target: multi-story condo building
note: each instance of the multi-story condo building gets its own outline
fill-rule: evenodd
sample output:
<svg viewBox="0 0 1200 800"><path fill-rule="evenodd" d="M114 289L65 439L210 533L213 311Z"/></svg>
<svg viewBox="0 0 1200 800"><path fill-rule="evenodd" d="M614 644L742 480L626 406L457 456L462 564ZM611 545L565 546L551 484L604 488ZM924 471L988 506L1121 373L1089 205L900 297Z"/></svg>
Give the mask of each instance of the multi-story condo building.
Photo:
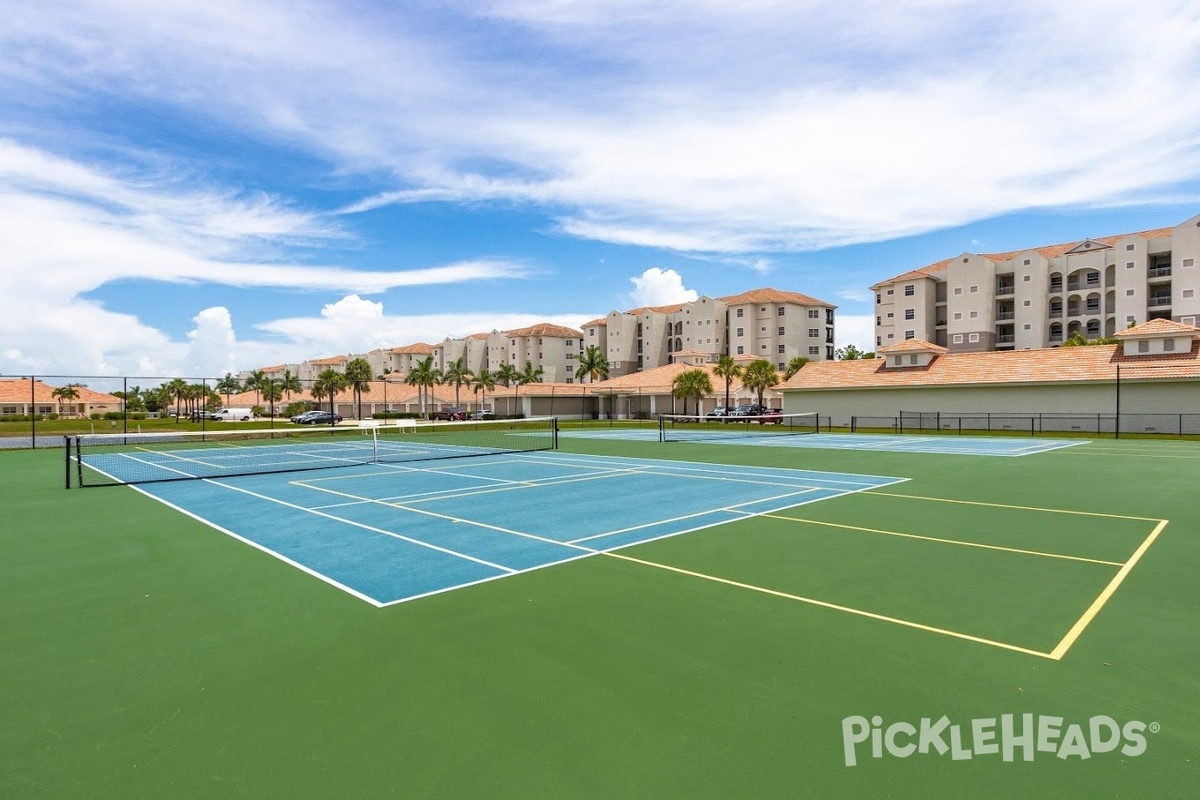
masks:
<svg viewBox="0 0 1200 800"><path fill-rule="evenodd" d="M434 347L421 341L413 344L389 349L388 354L388 361L384 365L384 373L397 373L405 375L412 370L415 365L433 354Z"/></svg>
<svg viewBox="0 0 1200 800"><path fill-rule="evenodd" d="M878 349L913 337L946 347L953 352L1044 348L1058 346L1077 332L1086 338L1111 336L1130 325L1161 318L1194 326L1200 317L1200 218L1199 214L1177 226L994 254L965 253L875 284L875 344Z"/></svg>
<svg viewBox="0 0 1200 800"><path fill-rule="evenodd" d="M608 359L611 378L674 363L677 353L688 351L692 359L701 351L710 363L723 355L765 358L782 371L793 357L804 357L814 361L834 359L834 306L812 297L798 293L766 288L719 298L704 296L688 303L614 311L605 317L584 323L585 345L600 347Z"/></svg>
<svg viewBox="0 0 1200 800"><path fill-rule="evenodd" d="M500 332L493 332L486 341L486 368L494 372L505 362L522 371L527 363L542 371L542 381L549 383L574 383L579 354L584 350L583 333L578 330L548 323L541 323L524 328Z"/></svg>

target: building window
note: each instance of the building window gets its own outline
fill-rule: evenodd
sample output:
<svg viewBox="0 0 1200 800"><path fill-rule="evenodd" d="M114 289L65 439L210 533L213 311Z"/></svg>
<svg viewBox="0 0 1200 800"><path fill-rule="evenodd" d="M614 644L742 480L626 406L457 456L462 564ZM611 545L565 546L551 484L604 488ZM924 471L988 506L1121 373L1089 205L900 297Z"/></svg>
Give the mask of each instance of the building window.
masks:
<svg viewBox="0 0 1200 800"><path fill-rule="evenodd" d="M1128 269L1133 269L1135 266L1135 262L1131 261L1127 261L1125 264L1125 268Z"/></svg>
<svg viewBox="0 0 1200 800"><path fill-rule="evenodd" d="M744 335L744 329L740 327L736 329L736 334L734 334L738 337L743 337Z"/></svg>
<svg viewBox="0 0 1200 800"><path fill-rule="evenodd" d="M879 326L882 324L882 319L879 315L876 318L876 325Z"/></svg>
<svg viewBox="0 0 1200 800"><path fill-rule="evenodd" d="M1130 244L1126 244L1125 249L1127 251L1133 251L1135 247L1135 245L1131 243Z"/></svg>
<svg viewBox="0 0 1200 800"><path fill-rule="evenodd" d="M1163 340L1163 347L1164 351L1175 351L1175 339L1171 338L1166 338L1168 339Z"/></svg>
<svg viewBox="0 0 1200 800"><path fill-rule="evenodd" d="M810 346L808 349L809 355L816 356L820 354L820 346Z"/></svg>
<svg viewBox="0 0 1200 800"><path fill-rule="evenodd" d="M886 293L886 294L890 296L894 294L894 290L892 289L888 289Z"/></svg>
<svg viewBox="0 0 1200 800"><path fill-rule="evenodd" d="M972 319L976 319L978 316L978 312L976 311L971 311L968 316Z"/></svg>
<svg viewBox="0 0 1200 800"><path fill-rule="evenodd" d="M778 345L777 350L778 354L784 354L785 352L785 346L781 344L782 345Z"/></svg>
<svg viewBox="0 0 1200 800"><path fill-rule="evenodd" d="M573 346L573 342L570 338L565 341L565 347L569 347Z"/></svg>
<svg viewBox="0 0 1200 800"><path fill-rule="evenodd" d="M777 311L777 316L785 316L785 307L779 307Z"/></svg>
<svg viewBox="0 0 1200 800"><path fill-rule="evenodd" d="M782 336L786 335L785 334L785 327L781 326L776 330L778 331L777 335Z"/></svg>
<svg viewBox="0 0 1200 800"><path fill-rule="evenodd" d="M1192 316L1193 317L1181 317L1181 322L1182 324L1195 326L1196 322L1196 317Z"/></svg>
<svg viewBox="0 0 1200 800"><path fill-rule="evenodd" d="M878 336L876 338L876 347L880 347L882 342L882 338Z"/></svg>
<svg viewBox="0 0 1200 800"><path fill-rule="evenodd" d="M898 355L893 357L893 366L902 366L902 356Z"/></svg>
<svg viewBox="0 0 1200 800"><path fill-rule="evenodd" d="M1131 315L1130 315L1125 318L1126 324L1130 324L1135 323L1135 317Z"/></svg>
<svg viewBox="0 0 1200 800"><path fill-rule="evenodd" d="M1195 263L1195 258L1186 258L1182 260L1182 267L1194 267Z"/></svg>
<svg viewBox="0 0 1200 800"><path fill-rule="evenodd" d="M978 291L978 287L977 285L973 285L969 288L970 293L977 293Z"/></svg>
<svg viewBox="0 0 1200 800"><path fill-rule="evenodd" d="M968 335L968 343L977 343L979 340L979 333L972 333Z"/></svg>
<svg viewBox="0 0 1200 800"><path fill-rule="evenodd" d="M737 354L740 355L744 354L744 348L742 345L738 345L737 348Z"/></svg>
<svg viewBox="0 0 1200 800"><path fill-rule="evenodd" d="M879 292L876 295L876 300L877 304L883 303L882 302L882 296ZM811 313L810 311L810 315L811 317Z"/></svg>
<svg viewBox="0 0 1200 800"><path fill-rule="evenodd" d="M819 309L810 309L808 312L808 318L813 319L819 319L820 315Z"/></svg>
<svg viewBox="0 0 1200 800"><path fill-rule="evenodd" d="M741 319L744 315L744 309L740 308L739 307L736 311L736 317Z"/></svg>
<svg viewBox="0 0 1200 800"><path fill-rule="evenodd" d="M1031 264L1031 260L1029 259L1024 259L1023 261L1023 265L1025 266L1029 266Z"/></svg>
<svg viewBox="0 0 1200 800"><path fill-rule="evenodd" d="M910 308L905 310L905 320L911 320L915 319L915 310Z"/></svg>
<svg viewBox="0 0 1200 800"><path fill-rule="evenodd" d="M1023 307L1027 307L1031 306L1031 302L1030 300L1026 300L1024 301L1023 302Z"/></svg>
<svg viewBox="0 0 1200 800"><path fill-rule="evenodd" d="M957 321L962 319L962 313L960 312L955 312L953 318Z"/></svg>
<svg viewBox="0 0 1200 800"><path fill-rule="evenodd" d="M1138 340L1138 353L1145 353L1149 352L1149 340Z"/></svg>
<svg viewBox="0 0 1200 800"><path fill-rule="evenodd" d="M1136 290L1131 288L1130 289L1126 289L1125 294L1128 298L1129 297L1135 296Z"/></svg>
<svg viewBox="0 0 1200 800"><path fill-rule="evenodd" d="M904 292L905 296L911 296L915 295L915 285L909 284L904 286Z"/></svg>
<svg viewBox="0 0 1200 800"><path fill-rule="evenodd" d="M1031 281L1031 277L1030 275L1026 275L1024 276L1023 277L1023 282L1029 282ZM1028 261L1025 262L1028 263Z"/></svg>
<svg viewBox="0 0 1200 800"><path fill-rule="evenodd" d="M955 286L953 294L957 296L961 296L963 292L961 287L956 287Z"/></svg>
<svg viewBox="0 0 1200 800"><path fill-rule="evenodd" d="M905 338L906 340L915 338L915 331L909 330L905 332Z"/></svg>
<svg viewBox="0 0 1200 800"><path fill-rule="evenodd" d="M1194 295L1194 289L1186 289L1182 291L1182 298L1192 298Z"/></svg>
<svg viewBox="0 0 1200 800"><path fill-rule="evenodd" d="M819 329L808 329L808 336L811 338L819 337L820 333Z"/></svg>
<svg viewBox="0 0 1200 800"><path fill-rule="evenodd" d="M887 317L888 319L892 319L894 317L894 313L890 312L888 312Z"/></svg>
<svg viewBox="0 0 1200 800"><path fill-rule="evenodd" d="M1031 325L1027 323L1023 325L1023 329L1026 330L1031 330Z"/></svg>
<svg viewBox="0 0 1200 800"><path fill-rule="evenodd" d="M963 343L963 334L954 334L951 341L955 344L959 344Z"/></svg>
<svg viewBox="0 0 1200 800"><path fill-rule="evenodd" d="M918 354L911 354L909 357L909 361L910 365L914 365L918 364Z"/></svg>

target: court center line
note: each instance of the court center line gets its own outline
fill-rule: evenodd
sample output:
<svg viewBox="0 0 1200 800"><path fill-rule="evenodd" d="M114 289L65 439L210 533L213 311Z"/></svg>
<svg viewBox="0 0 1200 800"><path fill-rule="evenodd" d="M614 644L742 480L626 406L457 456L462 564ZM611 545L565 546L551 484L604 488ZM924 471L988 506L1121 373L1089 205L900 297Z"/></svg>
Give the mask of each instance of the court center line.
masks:
<svg viewBox="0 0 1200 800"><path fill-rule="evenodd" d="M893 531L801 518L790 517L776 514L761 514L765 517L793 522L810 524L891 536L907 538L938 543L984 549L1049 558L1091 563L1115 567L1121 567L1123 563L1097 559L1018 548L957 540Z"/></svg>
<svg viewBox="0 0 1200 800"><path fill-rule="evenodd" d="M1051 657L1060 661L1067 652L1113 595L1168 524L1169 520L1158 520L1158 524L1100 594L1093 602L1051 653Z"/></svg>
<svg viewBox="0 0 1200 800"><path fill-rule="evenodd" d="M884 492L868 490L859 493L865 496L876 496L969 505L1062 514L1131 520L1157 523L1160 519L1154 518L1106 513L1036 507L978 501L972 501Z"/></svg>
<svg viewBox="0 0 1200 800"><path fill-rule="evenodd" d="M846 613L986 645L1048 659L1053 657L1050 654L1011 644L902 619L767 588L697 572L681 568L637 558L616 552L605 552L606 556L650 567L704 580Z"/></svg>
<svg viewBox="0 0 1200 800"><path fill-rule="evenodd" d="M319 511L307 508L279 499L210 479L205 479L205 482L297 510L372 532L387 536L449 555L467 560L511 574L517 571L509 567L491 562L390 531L339 517Z"/></svg>

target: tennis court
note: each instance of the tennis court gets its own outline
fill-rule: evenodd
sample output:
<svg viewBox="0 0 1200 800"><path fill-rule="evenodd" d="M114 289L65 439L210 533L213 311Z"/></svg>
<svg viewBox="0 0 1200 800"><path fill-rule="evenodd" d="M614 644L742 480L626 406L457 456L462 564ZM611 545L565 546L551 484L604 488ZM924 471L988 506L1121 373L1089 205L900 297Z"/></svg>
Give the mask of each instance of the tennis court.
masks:
<svg viewBox="0 0 1200 800"><path fill-rule="evenodd" d="M0 453L10 523L0 533L1 651L0 739L8 755L0 783L3 797L288 795L581 797L1008 796L1173 795L1200 745L1195 630L1200 514L1191 498L1200 452L1192 442L1059 442L1070 447L1021 452L1048 439L986 438L1000 458L955 436L928 437L930 450L830 445L830 434L657 442L657 429L541 426L381 432L349 429L236 440L212 434L85 442L65 456L70 481L139 484L65 492L63 452ZM960 760L931 750L902 759L861 744L856 767L844 759L843 720L853 716L919 723L946 716L969 737L972 721L1009 714L1087 726L1098 715L1153 724L1145 752L1133 758L1097 749L1086 759L1037 752L1032 763L984 753Z"/></svg>

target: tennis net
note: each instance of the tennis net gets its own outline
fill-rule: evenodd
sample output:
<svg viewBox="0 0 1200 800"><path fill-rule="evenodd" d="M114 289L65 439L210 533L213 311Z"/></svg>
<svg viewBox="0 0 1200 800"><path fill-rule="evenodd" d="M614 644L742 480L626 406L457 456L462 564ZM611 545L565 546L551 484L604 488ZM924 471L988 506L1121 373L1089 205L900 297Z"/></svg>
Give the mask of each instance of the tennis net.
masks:
<svg viewBox="0 0 1200 800"><path fill-rule="evenodd" d="M345 467L367 464L389 464L554 449L557 445L557 420L548 418L424 425L341 426L198 432L82 435L66 437L66 486L81 486L116 485L212 478Z"/></svg>
<svg viewBox="0 0 1200 800"><path fill-rule="evenodd" d="M771 414L759 416L715 416L663 415L659 417L660 442L684 441L746 443L752 444L789 435L818 433L819 429L819 419L816 412L789 414Z"/></svg>

